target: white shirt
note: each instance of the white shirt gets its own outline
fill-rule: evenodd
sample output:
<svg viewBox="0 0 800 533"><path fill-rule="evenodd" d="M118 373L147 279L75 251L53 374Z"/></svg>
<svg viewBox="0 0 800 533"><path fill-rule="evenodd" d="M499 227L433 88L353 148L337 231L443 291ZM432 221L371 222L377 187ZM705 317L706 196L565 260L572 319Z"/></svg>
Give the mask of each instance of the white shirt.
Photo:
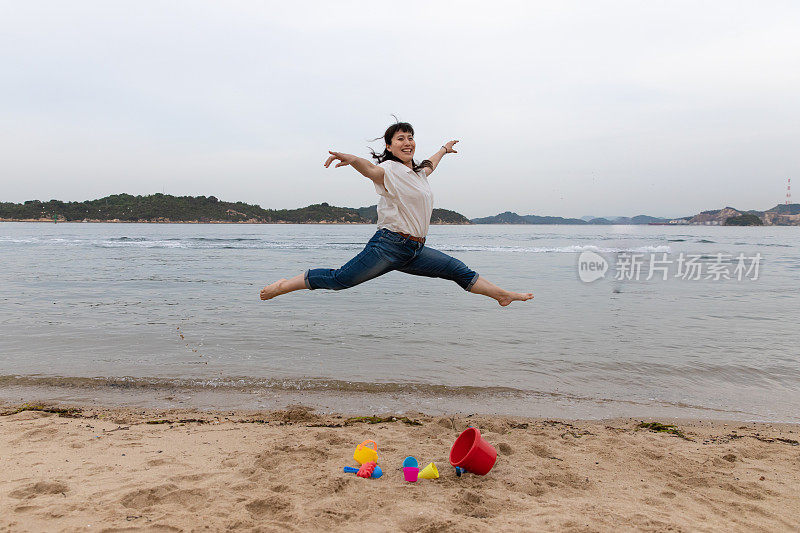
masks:
<svg viewBox="0 0 800 533"><path fill-rule="evenodd" d="M376 192L381 196L377 208L378 218L377 225L379 229L383 228L396 232L406 233L416 237L426 237L429 227L433 206L433 194L427 179L427 169L417 172L397 161L388 160L377 165L384 169L384 186L375 183Z"/></svg>

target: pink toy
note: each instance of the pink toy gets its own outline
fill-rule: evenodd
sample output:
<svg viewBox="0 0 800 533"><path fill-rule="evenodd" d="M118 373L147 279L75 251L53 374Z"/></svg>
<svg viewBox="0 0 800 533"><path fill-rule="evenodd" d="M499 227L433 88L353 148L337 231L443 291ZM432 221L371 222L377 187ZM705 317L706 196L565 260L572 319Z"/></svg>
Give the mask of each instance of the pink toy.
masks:
<svg viewBox="0 0 800 533"><path fill-rule="evenodd" d="M417 482L418 478L419 471L418 462L413 456L409 456L404 459L403 464L403 469L404 477L405 481L410 482Z"/></svg>

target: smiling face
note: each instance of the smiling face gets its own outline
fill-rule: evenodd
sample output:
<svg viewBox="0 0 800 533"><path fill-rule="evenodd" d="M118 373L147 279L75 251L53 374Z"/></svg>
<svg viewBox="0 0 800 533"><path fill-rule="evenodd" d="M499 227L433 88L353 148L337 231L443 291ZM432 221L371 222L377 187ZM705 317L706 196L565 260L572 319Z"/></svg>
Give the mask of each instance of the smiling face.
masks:
<svg viewBox="0 0 800 533"><path fill-rule="evenodd" d="M396 157L405 164L410 165L412 161L415 150L415 143L412 132L396 131L391 140L391 144L387 145L387 149Z"/></svg>

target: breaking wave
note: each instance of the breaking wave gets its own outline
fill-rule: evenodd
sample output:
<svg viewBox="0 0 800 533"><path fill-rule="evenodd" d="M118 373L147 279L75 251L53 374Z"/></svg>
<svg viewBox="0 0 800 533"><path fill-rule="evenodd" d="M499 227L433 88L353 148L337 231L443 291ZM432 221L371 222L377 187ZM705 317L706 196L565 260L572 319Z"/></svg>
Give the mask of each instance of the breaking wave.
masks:
<svg viewBox="0 0 800 533"><path fill-rule="evenodd" d="M240 238L211 238L205 237L152 239L144 237L123 237L101 239L36 237L22 239L0 238L0 243L17 244L76 246L86 246L103 248L192 249L266 249L305 250L328 249L361 250L367 242L327 242L288 240L271 240L250 237ZM667 245L622 247L605 247L593 245L576 245L548 247L533 247L482 245L458 245L446 244L432 245L439 250L453 252L539 253L579 253L585 251L592 251L600 253L631 252L671 253L671 248Z"/></svg>

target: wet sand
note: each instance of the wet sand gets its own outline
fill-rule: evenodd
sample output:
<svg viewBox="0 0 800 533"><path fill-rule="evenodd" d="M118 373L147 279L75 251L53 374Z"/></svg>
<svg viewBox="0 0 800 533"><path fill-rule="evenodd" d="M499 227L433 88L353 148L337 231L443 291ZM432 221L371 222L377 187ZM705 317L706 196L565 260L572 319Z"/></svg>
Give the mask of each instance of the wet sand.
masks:
<svg viewBox="0 0 800 533"><path fill-rule="evenodd" d="M5 403L0 418L0 531L366 531L797 531L800 527L800 425L660 419L660 423L675 425L677 434L639 427L643 419L573 421L494 416L439 416L415 415L374 424L337 415L320 415L301 407L269 412L158 411L129 408L84 408L58 413L68 405L33 406L36 411ZM468 425L477 426L499 453L495 467L485 478L468 474L458 478L446 459L456 435ZM342 472L342 466L353 466L352 449L366 438L378 441L383 478L369 481ZM442 477L411 484L402 481L401 461L406 455L415 455L422 465L435 461Z"/></svg>

